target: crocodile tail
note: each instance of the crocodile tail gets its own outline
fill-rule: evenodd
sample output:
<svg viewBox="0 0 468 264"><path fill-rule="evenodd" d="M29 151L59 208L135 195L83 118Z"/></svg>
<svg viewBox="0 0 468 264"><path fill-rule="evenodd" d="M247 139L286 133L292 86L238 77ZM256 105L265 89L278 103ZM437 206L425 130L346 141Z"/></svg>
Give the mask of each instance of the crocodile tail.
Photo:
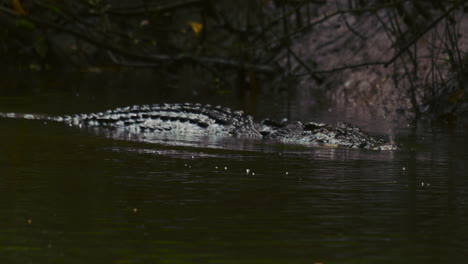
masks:
<svg viewBox="0 0 468 264"><path fill-rule="evenodd" d="M16 113L4 113L0 112L0 118L22 119L39 120L54 120L54 118L47 115L41 114L34 114Z"/></svg>

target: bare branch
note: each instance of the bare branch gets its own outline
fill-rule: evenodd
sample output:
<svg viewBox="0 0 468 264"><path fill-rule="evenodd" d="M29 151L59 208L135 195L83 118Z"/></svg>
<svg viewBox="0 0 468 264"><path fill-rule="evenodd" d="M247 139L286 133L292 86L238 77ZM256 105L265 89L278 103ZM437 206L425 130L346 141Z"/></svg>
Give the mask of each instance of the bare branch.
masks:
<svg viewBox="0 0 468 264"><path fill-rule="evenodd" d="M418 40L425 34L432 29L441 21L465 1L462 0L455 3L452 7L448 9L440 16L428 25L425 29L421 31L409 41L400 49L398 51L393 57L386 61L368 62L346 65L329 69L315 70L311 70L307 67L305 67L307 73L298 74L295 76L301 76L315 74L327 73L331 73L345 70L365 67L378 65L382 65L387 68L391 64L392 64L405 52ZM333 14L335 15L338 14L338 11Z"/></svg>
<svg viewBox="0 0 468 264"><path fill-rule="evenodd" d="M399 50L385 65L385 67L386 67L394 62L399 57L416 42L424 35L436 26L441 20L445 18L453 11L460 6L460 4L464 3L466 1L461 0L461 1L456 2L452 7L446 10L446 12L440 16L431 23L424 29L421 31L416 35L401 48Z"/></svg>
<svg viewBox="0 0 468 264"><path fill-rule="evenodd" d="M150 54L133 52L118 46L114 45L102 40L68 28L59 25L45 20L40 19L34 16L24 16L24 18L39 25L57 30L74 36L97 46L98 47L103 48L107 50L136 60L150 62L163 62L167 63L182 62L191 62L209 64L213 64L226 67L241 68L264 73L274 73L277 69L274 67L266 65L261 65L246 63L239 61L210 57L200 57L190 54L178 54L174 55L162 54ZM0 7L0 11L12 16L19 17L18 13L7 8Z"/></svg>
<svg viewBox="0 0 468 264"><path fill-rule="evenodd" d="M383 5L375 7L370 7L354 9L340 9L328 14L324 14L319 18L304 26L288 33L288 34L284 35L265 45L266 46L272 46L282 42L287 39L293 38L296 34L303 33L312 28L338 15L350 13L354 13L373 12L377 11L381 9L394 7L394 4L387 5ZM264 35L262 32L257 38L257 39Z"/></svg>
<svg viewBox="0 0 468 264"><path fill-rule="evenodd" d="M149 12L161 12L168 11L179 8L184 7L192 6L201 4L204 1L200 0L184 0L182 1L170 2L166 4L162 5L152 6L147 7L125 8L110 8L108 12L109 14L120 15L138 15L143 14Z"/></svg>
<svg viewBox="0 0 468 264"><path fill-rule="evenodd" d="M329 69L317 70L309 70L305 73L298 74L295 76L301 76L313 74L323 74L336 72L345 70L365 67L377 65L385 65L389 62L385 61L381 61L383 62L371 62L361 63L349 65L344 65L342 66Z"/></svg>

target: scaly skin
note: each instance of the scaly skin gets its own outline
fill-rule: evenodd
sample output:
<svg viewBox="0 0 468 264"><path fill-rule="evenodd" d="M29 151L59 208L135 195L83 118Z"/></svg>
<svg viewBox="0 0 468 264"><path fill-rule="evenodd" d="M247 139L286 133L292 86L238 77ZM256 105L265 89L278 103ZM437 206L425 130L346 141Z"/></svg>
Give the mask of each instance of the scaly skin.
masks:
<svg viewBox="0 0 468 264"><path fill-rule="evenodd" d="M135 106L115 109L104 112L69 116L59 116L55 117L43 115L33 114L0 113L0 117L9 118L21 118L54 121L76 126L112 128L130 133L155 133L192 134L226 136L247 137L271 140L294 144L357 148L377 150L393 150L397 147L392 144L370 136L358 128L348 124L342 123L331 125L311 122L307 123L282 121L277 122L266 119L259 123L254 122L251 116L245 115L240 111L233 111L229 108L215 107L209 105L187 104L168 104Z"/></svg>

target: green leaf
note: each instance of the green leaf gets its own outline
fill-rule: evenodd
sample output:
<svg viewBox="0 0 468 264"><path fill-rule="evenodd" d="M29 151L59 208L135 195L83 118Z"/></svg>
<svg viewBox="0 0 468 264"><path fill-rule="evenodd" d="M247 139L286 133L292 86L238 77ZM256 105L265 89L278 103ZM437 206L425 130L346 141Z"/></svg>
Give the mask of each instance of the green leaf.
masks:
<svg viewBox="0 0 468 264"><path fill-rule="evenodd" d="M35 42L34 43L34 47L37 54L44 58L45 57L46 57L48 51L48 47L47 42L45 39L45 37L41 35L37 37Z"/></svg>
<svg viewBox="0 0 468 264"><path fill-rule="evenodd" d="M26 19L20 19L16 21L16 26L22 28L23 28L30 30L34 30L35 28L35 24L30 21Z"/></svg>
<svg viewBox="0 0 468 264"><path fill-rule="evenodd" d="M33 63L29 64L29 69L33 71L39 71L41 70L41 66L38 64Z"/></svg>
<svg viewBox="0 0 468 264"><path fill-rule="evenodd" d="M453 104L457 103L459 100L463 98L464 94L464 90L462 89L458 89L454 91L449 95L448 101Z"/></svg>

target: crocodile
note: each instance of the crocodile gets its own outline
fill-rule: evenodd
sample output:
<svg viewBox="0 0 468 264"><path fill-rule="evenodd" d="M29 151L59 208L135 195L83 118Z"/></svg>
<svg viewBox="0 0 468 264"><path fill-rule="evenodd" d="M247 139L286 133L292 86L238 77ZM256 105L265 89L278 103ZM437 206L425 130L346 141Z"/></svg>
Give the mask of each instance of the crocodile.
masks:
<svg viewBox="0 0 468 264"><path fill-rule="evenodd" d="M281 121L266 119L260 122L255 122L251 116L245 114L241 111L234 111L226 107L186 103L177 104L136 105L108 110L104 112L58 116L51 116L39 114L0 113L0 117L7 118L19 118L57 122L79 127L87 127L111 129L122 131L129 134L150 133L165 133L183 135L206 135L255 138L302 145L342 147L375 150L397 150L395 144L369 135L356 126L342 122L332 125L322 123L310 122L305 123L289 121L285 119Z"/></svg>

